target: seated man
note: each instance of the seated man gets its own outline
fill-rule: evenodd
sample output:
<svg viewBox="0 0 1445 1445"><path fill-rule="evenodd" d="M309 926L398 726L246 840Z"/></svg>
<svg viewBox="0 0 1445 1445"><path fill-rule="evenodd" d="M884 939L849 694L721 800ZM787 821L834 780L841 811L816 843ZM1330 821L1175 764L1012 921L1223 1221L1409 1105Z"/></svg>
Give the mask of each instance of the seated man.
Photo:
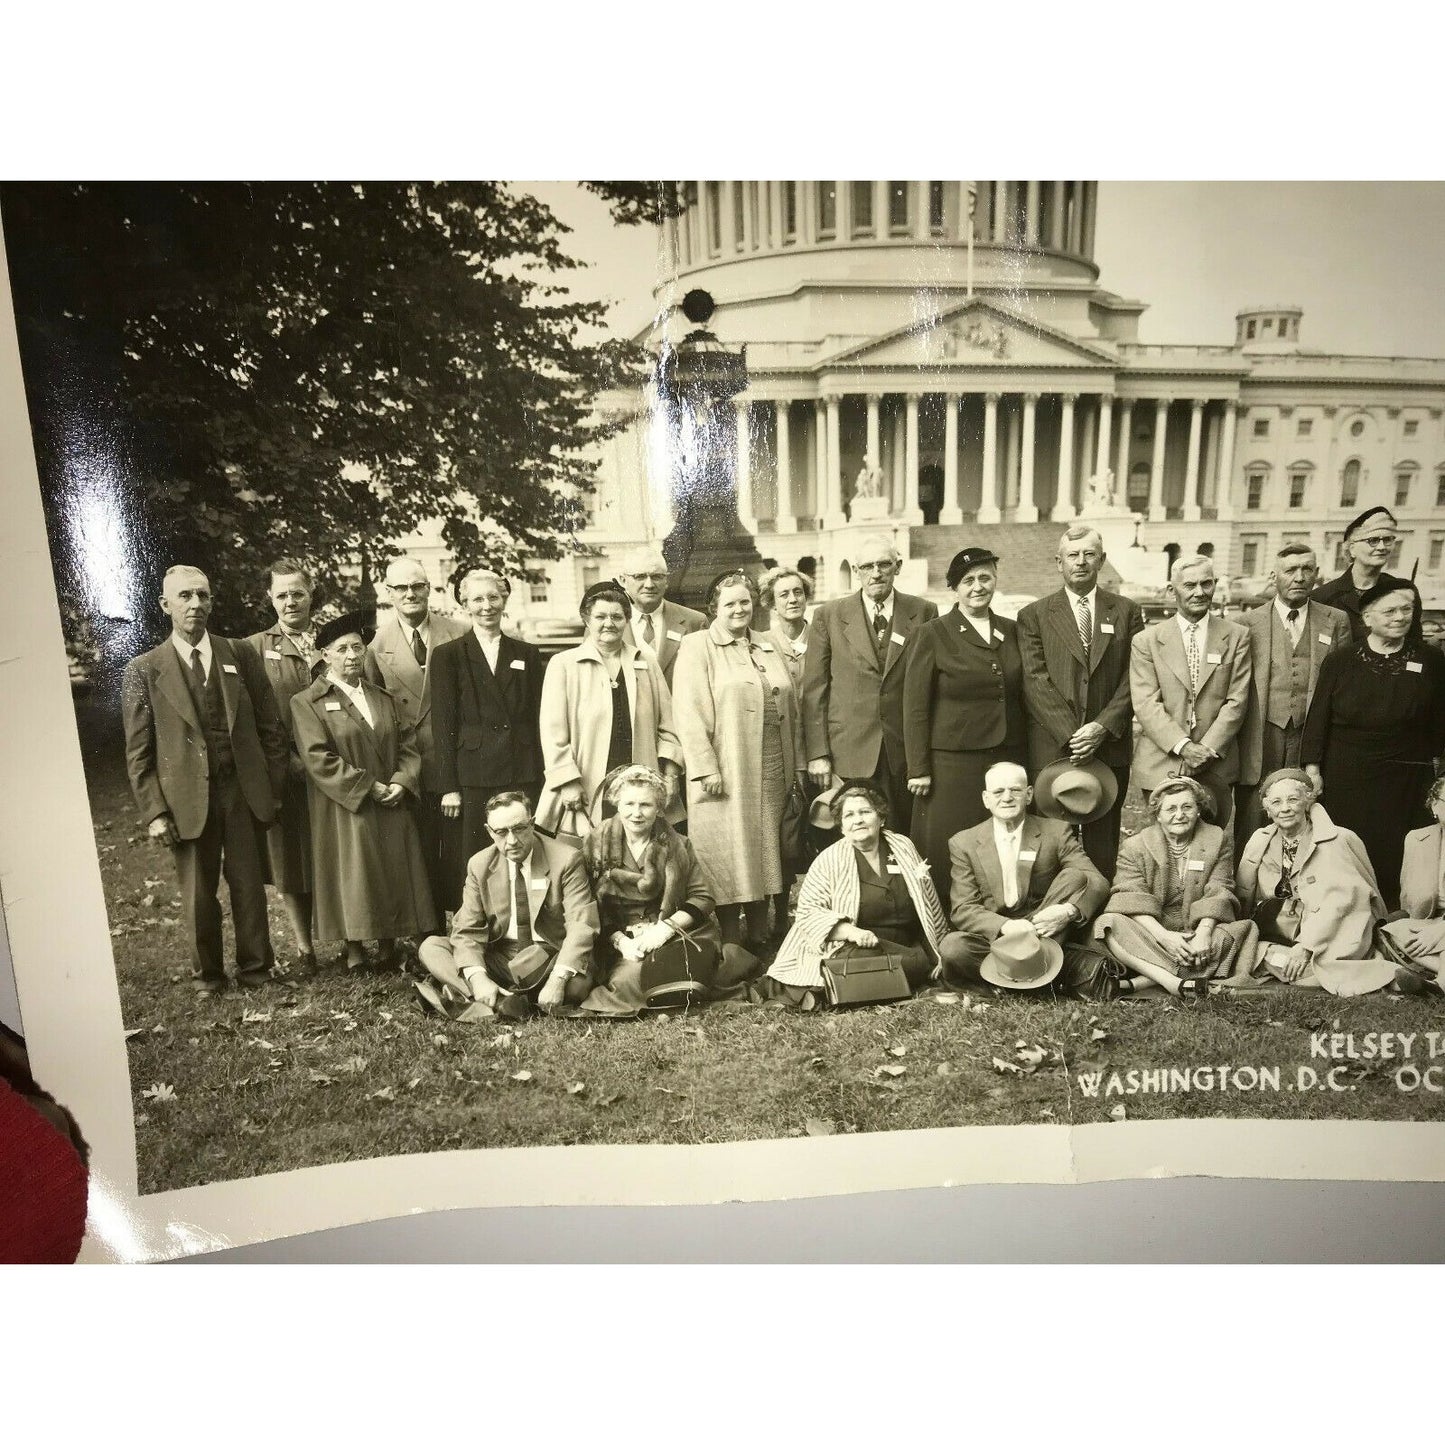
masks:
<svg viewBox="0 0 1445 1445"><path fill-rule="evenodd" d="M1038 939L1055 939L1063 948L1063 967L1050 981L1059 992L1094 998L1109 990L1110 968L1100 952L1084 944L1088 925L1109 897L1109 886L1084 851L1073 827L1063 821L1030 815L1026 811L1034 796L1023 767L999 762L985 773L983 799L991 819L950 838L952 928L940 945L941 977L955 987L975 986L984 979L983 965L1001 937L1023 947ZM994 983L1027 989L1032 983L1007 981L1008 975L989 968Z"/></svg>
<svg viewBox="0 0 1445 1445"><path fill-rule="evenodd" d="M582 1003L592 988L592 952L598 929L598 913L579 851L536 833L527 795L519 790L492 795L487 804L486 826L494 844L470 858L460 911L454 913L449 936L428 937L419 948L419 960L441 987L419 980L416 987L430 1007L455 1019L471 1022L498 1016L524 1017L536 1007L546 1010Z"/></svg>

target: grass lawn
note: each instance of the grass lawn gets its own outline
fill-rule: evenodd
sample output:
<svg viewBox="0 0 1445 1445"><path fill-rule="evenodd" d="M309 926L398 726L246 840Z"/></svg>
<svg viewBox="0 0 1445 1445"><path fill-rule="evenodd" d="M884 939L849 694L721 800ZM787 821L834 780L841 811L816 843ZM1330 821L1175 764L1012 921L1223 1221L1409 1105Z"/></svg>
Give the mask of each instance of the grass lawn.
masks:
<svg viewBox="0 0 1445 1445"><path fill-rule="evenodd" d="M723 1006L615 1023L541 1019L516 1026L451 1024L422 1012L409 982L396 974L351 977L334 961L316 977L202 1000L193 996L172 863L139 829L116 737L82 718L82 732L129 1049L141 1192L147 1193L307 1166L438 1149L583 1143L692 1143L968 1124L1061 1124L1127 1119L1215 1117L1411 1120L1445 1118L1445 1096L1396 1088L1393 1063L1312 1059L1313 1032L1414 1033L1417 1063L1435 1030L1445 1064L1445 1009L1436 1001L1385 995L1349 1000L1282 988L1177 1007L1161 997L1097 1004L1004 998L924 998L892 1007L798 1015L760 1006ZM1107 1089L1112 1071L1127 1090L1129 1070L1191 1070L1189 1092L1148 1092L1143 1078L1126 1094ZM1219 1067L1279 1070L1279 1089L1255 1087L1247 1072L1221 1093ZM270 918L282 968L295 954L275 895ZM1300 1066L1314 1069L1322 1084L1333 1064L1335 1088L1298 1089ZM1094 1098L1078 1082L1090 1074L1101 1076Z"/></svg>

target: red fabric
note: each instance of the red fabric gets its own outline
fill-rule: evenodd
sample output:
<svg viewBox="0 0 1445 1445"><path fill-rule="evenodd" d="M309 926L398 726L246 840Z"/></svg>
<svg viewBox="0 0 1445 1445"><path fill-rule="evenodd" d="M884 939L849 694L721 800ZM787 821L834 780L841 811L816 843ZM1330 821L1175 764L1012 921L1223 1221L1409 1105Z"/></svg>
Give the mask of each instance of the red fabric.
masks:
<svg viewBox="0 0 1445 1445"><path fill-rule="evenodd" d="M79 1251L86 1219L88 1172L72 1143L4 1081L0 1079L0 1264L35 1263L73 1263Z"/></svg>

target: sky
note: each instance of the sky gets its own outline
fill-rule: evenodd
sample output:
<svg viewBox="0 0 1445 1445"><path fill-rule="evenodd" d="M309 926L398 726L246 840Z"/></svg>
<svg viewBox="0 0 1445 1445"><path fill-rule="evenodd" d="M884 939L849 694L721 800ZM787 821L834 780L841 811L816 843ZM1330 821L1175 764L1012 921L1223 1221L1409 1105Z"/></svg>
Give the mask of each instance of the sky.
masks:
<svg viewBox="0 0 1445 1445"><path fill-rule="evenodd" d="M1149 305L1140 322L1140 340L1149 343L1232 344L1235 311L1250 304L1298 304L1304 307L1300 341L1305 348L1353 354L1445 357L1445 184L1430 182L1100 182L1095 254L1103 287ZM527 184L575 233L566 241L573 254L593 264L572 278L574 295L614 301L608 322L629 335L648 322L657 270L653 228L615 227L604 203L569 182L540 182Z"/></svg>

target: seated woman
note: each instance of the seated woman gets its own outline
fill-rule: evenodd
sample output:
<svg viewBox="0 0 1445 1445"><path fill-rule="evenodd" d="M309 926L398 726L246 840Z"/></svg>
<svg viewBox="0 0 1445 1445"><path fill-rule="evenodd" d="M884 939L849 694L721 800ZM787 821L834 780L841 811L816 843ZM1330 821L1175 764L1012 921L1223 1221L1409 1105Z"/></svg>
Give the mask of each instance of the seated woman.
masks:
<svg viewBox="0 0 1445 1445"><path fill-rule="evenodd" d="M1114 959L1138 977L1120 980L1120 993L1139 992L1153 983L1174 995L1197 996L1208 992L1214 980L1227 981L1231 973L1247 980L1256 962L1259 930L1251 920L1238 918L1239 906L1233 890L1232 838L1205 817L1213 813L1213 801L1206 789L1191 777L1177 777L1159 784L1148 797L1154 823L1126 840L1120 850L1112 895L1095 926L1095 935Z"/></svg>
<svg viewBox="0 0 1445 1445"><path fill-rule="evenodd" d="M1238 866L1237 890L1242 906L1256 918L1262 938L1254 977L1319 988L1344 997L1362 994L1386 987L1394 978L1395 966L1376 950L1376 925L1385 912L1368 854L1357 834L1336 825L1318 802L1312 781L1302 769L1282 768L1265 778L1260 797L1271 824L1255 832L1245 845Z"/></svg>
<svg viewBox="0 0 1445 1445"><path fill-rule="evenodd" d="M841 789L831 803L832 814L843 837L815 858L801 885L795 919L768 973L770 978L787 989L810 991L803 996L789 995L809 1007L818 1001L813 991L825 988L822 965L855 957L896 957L914 991L927 982L938 963L938 947L947 927L933 882L913 843L906 836L886 830L887 804L881 793L857 783Z"/></svg>
<svg viewBox="0 0 1445 1445"><path fill-rule="evenodd" d="M580 1006L584 1013L633 1018L645 1008L716 996L736 989L759 971L759 960L739 946L722 943L713 897L690 840L676 833L663 815L669 790L662 777L651 768L632 764L615 770L603 783L604 798L616 809L582 841L583 861L598 904L599 930L594 952L594 972L604 979Z"/></svg>
<svg viewBox="0 0 1445 1445"><path fill-rule="evenodd" d="M1445 778L1440 778L1430 787L1426 802L1436 821L1432 826L1405 834L1400 900L1407 917L1385 924L1382 941L1386 952L1393 954L1399 966L1394 979L1402 991L1414 993L1445 988L1445 880L1441 876L1445 857Z"/></svg>

